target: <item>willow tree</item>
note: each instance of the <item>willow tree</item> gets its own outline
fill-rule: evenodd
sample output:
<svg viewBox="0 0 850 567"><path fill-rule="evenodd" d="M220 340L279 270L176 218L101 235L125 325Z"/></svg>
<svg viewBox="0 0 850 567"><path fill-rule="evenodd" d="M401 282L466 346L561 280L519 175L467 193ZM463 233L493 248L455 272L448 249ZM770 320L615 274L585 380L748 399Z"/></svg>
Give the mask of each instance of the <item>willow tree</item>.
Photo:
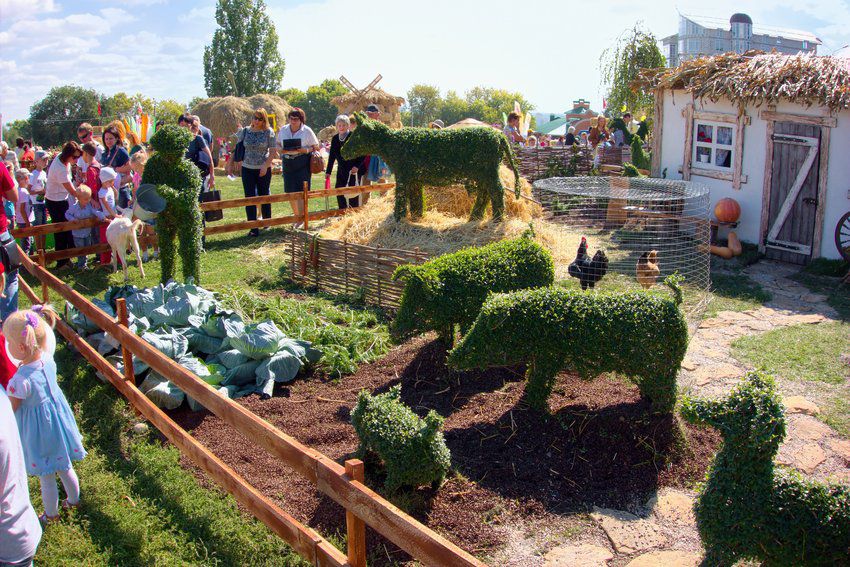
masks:
<svg viewBox="0 0 850 567"><path fill-rule="evenodd" d="M632 83L636 80L641 69L665 67L666 61L659 48L657 40L651 32L643 30L639 24L632 29L624 32L617 38L615 45L603 51L600 60L603 87L607 92L608 107L614 116L619 116L624 108L635 114L639 113L651 116L653 109L653 94L642 90L633 90Z"/></svg>
<svg viewBox="0 0 850 567"><path fill-rule="evenodd" d="M218 0L215 17L218 27L214 33L211 44L205 47L203 59L205 88L208 96L249 96L259 93L272 93L278 90L284 74L285 63L278 50L278 36L274 25L269 17L263 0Z"/></svg>

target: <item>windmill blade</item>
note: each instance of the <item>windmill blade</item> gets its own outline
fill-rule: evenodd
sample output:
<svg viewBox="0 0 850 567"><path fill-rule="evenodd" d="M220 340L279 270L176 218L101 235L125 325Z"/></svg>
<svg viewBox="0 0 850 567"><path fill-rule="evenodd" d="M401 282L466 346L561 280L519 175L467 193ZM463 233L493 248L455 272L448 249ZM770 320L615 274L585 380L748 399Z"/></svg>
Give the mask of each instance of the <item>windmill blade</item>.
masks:
<svg viewBox="0 0 850 567"><path fill-rule="evenodd" d="M347 88L352 92L356 92L357 90L351 82L350 82L344 75L339 77L340 82Z"/></svg>
<svg viewBox="0 0 850 567"><path fill-rule="evenodd" d="M378 74L363 90L364 94L373 89L382 78L382 74Z"/></svg>

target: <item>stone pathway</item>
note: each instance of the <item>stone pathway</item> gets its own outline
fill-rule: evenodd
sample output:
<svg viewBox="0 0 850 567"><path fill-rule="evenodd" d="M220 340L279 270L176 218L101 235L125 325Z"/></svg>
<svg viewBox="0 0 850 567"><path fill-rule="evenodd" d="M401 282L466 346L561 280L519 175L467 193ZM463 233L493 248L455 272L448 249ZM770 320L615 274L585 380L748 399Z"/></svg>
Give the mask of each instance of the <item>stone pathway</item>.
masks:
<svg viewBox="0 0 850 567"><path fill-rule="evenodd" d="M743 312L721 312L714 318L703 321L692 338L679 377L680 387L692 394L718 397L728 392L749 369L731 356L731 343L739 337L762 333L778 328L802 324L819 324L836 320L838 315L825 302L826 298L787 278L798 271L796 267L762 260L743 272L773 295L773 299L761 308ZM692 507L695 496L693 492L670 489L662 489L639 510L625 511L594 508L590 515L605 537L596 534L595 542L588 540L591 534L584 534L581 542L567 542L549 551L543 558L543 566L550 567L580 565L618 567L696 567L701 560L702 552ZM788 432L776 460L816 478L828 478L850 483L850 441L841 438L828 426L816 418L820 411L816 404L795 392L784 392L787 411Z"/></svg>

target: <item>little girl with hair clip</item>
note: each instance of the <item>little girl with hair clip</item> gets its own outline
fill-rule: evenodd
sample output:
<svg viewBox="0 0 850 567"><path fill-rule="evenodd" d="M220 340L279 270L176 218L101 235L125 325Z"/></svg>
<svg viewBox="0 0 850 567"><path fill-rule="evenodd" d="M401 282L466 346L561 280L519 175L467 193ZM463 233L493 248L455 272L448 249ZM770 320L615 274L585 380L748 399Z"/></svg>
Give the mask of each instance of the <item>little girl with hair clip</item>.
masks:
<svg viewBox="0 0 850 567"><path fill-rule="evenodd" d="M53 358L55 339L52 328L56 319L55 312L49 307L37 305L30 310L17 311L9 316L2 325L10 356L22 362L6 389L14 410L22 442L26 467L28 474L39 477L45 513L39 518L44 525L57 520L59 515L58 489L55 476L59 475L67 496L62 507L71 508L79 505L80 493L79 481L71 462L80 460L86 455L75 419L67 401L57 382L57 368Z"/></svg>

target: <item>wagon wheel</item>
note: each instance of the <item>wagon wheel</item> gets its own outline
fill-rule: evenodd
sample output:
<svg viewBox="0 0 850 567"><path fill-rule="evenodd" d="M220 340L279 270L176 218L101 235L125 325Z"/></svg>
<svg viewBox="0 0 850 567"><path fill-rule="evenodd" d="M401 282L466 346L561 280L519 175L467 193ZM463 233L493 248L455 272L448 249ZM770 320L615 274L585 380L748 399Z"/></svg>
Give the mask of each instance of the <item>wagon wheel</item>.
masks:
<svg viewBox="0 0 850 567"><path fill-rule="evenodd" d="M841 218L837 224L835 231L835 243L839 252L846 261L850 262L850 212L846 212Z"/></svg>

